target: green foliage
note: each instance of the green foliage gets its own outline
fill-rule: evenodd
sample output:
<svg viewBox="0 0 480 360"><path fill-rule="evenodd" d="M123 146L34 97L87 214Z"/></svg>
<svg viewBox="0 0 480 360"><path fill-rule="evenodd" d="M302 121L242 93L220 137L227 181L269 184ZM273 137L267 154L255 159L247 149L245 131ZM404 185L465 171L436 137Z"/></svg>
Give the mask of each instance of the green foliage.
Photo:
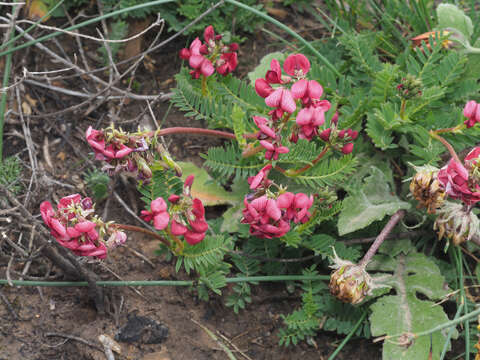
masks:
<svg viewBox="0 0 480 360"><path fill-rule="evenodd" d="M104 199L108 196L108 188L110 181L110 179L108 175L96 169L85 173L84 179L87 187L93 196L96 201L100 201Z"/></svg>
<svg viewBox="0 0 480 360"><path fill-rule="evenodd" d="M138 189L142 195L143 195L141 199L148 205L154 200L159 197L166 199L172 194L180 195L183 190L183 183L180 178L177 177L173 170L166 171L161 167L156 168L152 166L152 171L153 175L149 183L145 184L141 184Z"/></svg>
<svg viewBox="0 0 480 360"><path fill-rule="evenodd" d="M14 194L18 194L22 189L22 185L20 182L23 169L20 160L16 157L12 156L4 159L0 164L0 185L6 187L10 192Z"/></svg>
<svg viewBox="0 0 480 360"><path fill-rule="evenodd" d="M218 266L222 261L225 254L231 247L231 238L220 235L211 236L207 235L203 241L193 246L187 244L183 250L182 254L177 257L176 270L178 272L183 264L186 272L188 273L192 270L205 273L209 268Z"/></svg>
<svg viewBox="0 0 480 360"><path fill-rule="evenodd" d="M411 246L407 246L407 254L403 251L387 255L378 255L369 270L388 272L382 278L382 283L395 289L396 294L381 296L371 307L372 313L370 317L372 336L391 335L399 336L404 335L407 342L409 334L418 333L448 321L448 317L440 306L435 306L433 301L441 299L449 292L444 286L444 280L437 266L423 254L411 250ZM397 341L385 341L383 348L383 359L421 359L432 350L433 359L439 359L447 335L442 332L436 332L429 336L416 337L407 347L402 345ZM428 299L419 298L418 294L421 294Z"/></svg>
<svg viewBox="0 0 480 360"><path fill-rule="evenodd" d="M303 340L314 335L318 330L323 329L329 331L335 331L340 334L347 334L359 319L362 313L363 309L350 305L341 303L331 297L328 293L327 285L321 281L310 281L302 281L302 303L301 308L286 316L282 316L284 321L285 327L279 331L280 345L294 345ZM357 335L362 335L369 338L369 331L367 326L361 326L357 331ZM303 275L317 275L318 271L313 267L304 270Z"/></svg>
<svg viewBox="0 0 480 360"><path fill-rule="evenodd" d="M373 222L383 219L386 215L392 215L397 211L401 209L410 209L410 204L400 200L397 196L393 195L383 173L378 169L372 166L371 171L371 175L364 179L362 187L352 192L343 202L344 207L339 216L338 229L340 235L344 235L363 228L369 225Z"/></svg>

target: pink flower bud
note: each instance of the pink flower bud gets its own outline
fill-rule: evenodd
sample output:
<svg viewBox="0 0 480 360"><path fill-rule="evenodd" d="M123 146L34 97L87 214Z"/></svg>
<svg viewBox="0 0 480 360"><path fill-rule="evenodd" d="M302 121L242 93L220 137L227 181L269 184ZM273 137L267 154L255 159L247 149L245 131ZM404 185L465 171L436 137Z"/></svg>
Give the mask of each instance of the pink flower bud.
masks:
<svg viewBox="0 0 480 360"><path fill-rule="evenodd" d="M339 112L335 112L331 120L331 123L337 125L338 121L339 114L337 113Z"/></svg>
<svg viewBox="0 0 480 360"><path fill-rule="evenodd" d="M343 154L348 155L346 154L350 154L353 150L354 144L352 143L348 143L344 145L341 150Z"/></svg>
<svg viewBox="0 0 480 360"><path fill-rule="evenodd" d="M322 131L319 136L323 141L328 142L331 134L332 130L333 129L329 128Z"/></svg>

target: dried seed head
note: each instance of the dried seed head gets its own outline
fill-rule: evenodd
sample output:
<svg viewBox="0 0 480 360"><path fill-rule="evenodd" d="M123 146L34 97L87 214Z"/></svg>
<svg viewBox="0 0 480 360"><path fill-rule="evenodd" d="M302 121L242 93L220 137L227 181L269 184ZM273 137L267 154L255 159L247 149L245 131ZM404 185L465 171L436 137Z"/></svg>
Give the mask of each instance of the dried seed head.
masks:
<svg viewBox="0 0 480 360"><path fill-rule="evenodd" d="M441 207L444 202L446 194L443 188L437 179L438 170L427 169L417 172L412 179L410 186L410 191L415 199L419 201L418 208L425 207L429 214L435 214L436 210Z"/></svg>
<svg viewBox="0 0 480 360"><path fill-rule="evenodd" d="M434 230L438 230L438 237L440 241L444 236L449 239L450 239L454 246L470 240L475 236L480 236L480 222L477 216L471 212L469 207L461 204L447 202L442 208L438 210L438 216L434 224Z"/></svg>
<svg viewBox="0 0 480 360"><path fill-rule="evenodd" d="M354 304L362 302L368 293L370 277L363 268L353 264L342 266L331 274L329 287L332 295L343 302Z"/></svg>

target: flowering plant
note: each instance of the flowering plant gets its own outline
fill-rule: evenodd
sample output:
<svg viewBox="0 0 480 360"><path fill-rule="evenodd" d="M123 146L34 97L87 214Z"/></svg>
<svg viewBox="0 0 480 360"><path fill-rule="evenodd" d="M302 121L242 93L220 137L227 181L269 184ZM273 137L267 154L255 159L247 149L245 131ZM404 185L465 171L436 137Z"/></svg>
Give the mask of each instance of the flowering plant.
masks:
<svg viewBox="0 0 480 360"><path fill-rule="evenodd" d="M349 315L357 310L335 301L318 278L321 267L326 271L326 258L334 264L329 285L331 294L341 301L359 306L363 314L371 310L372 333L382 335L393 330L380 326L385 311L400 313L399 309L422 310L433 325L446 320L445 311L434 312L415 296L417 289L432 302L448 294L438 267L408 241L404 245L383 243L398 230L400 224L411 225L418 212L411 205L425 207L432 221L428 225L436 231L435 236L457 246L467 241L479 242L479 222L473 206L480 200L479 147L473 148L462 161L455 152L478 128L477 103L460 96L454 99L456 114L450 114L440 99L446 99L440 69L434 81L427 77L440 52L452 50L433 43L404 64L391 64L365 52L368 48L362 37L345 34L343 59L356 66L346 66L338 73L318 63L314 56L301 53L278 54L262 62L253 73L258 75L249 82L237 78L232 74L238 66L240 50L237 44L229 44L210 26L204 30L203 41L197 38L178 54L188 65L179 72L171 102L188 116L202 120L206 126L199 128L174 127L130 132L112 126L102 129L86 128L86 140L103 169L110 175L121 173L135 176L145 207L139 216L154 229L142 230L160 241L161 250L176 259L176 270L196 271L198 295L205 300L211 291L219 294L232 270L243 274L279 275L296 274L301 267L294 263L312 261L303 270L304 276L314 278L303 283L302 308L285 317L286 328L279 334L284 345L313 335L322 316L332 318L332 330L342 331L341 319L326 304L333 304ZM88 201L74 196L63 198L56 212L47 201L40 206L43 219L58 243L80 256L106 257L108 249L125 241L125 231L141 231L136 226L105 223L97 216ZM192 134L218 137L228 140L223 146L208 148L202 169L174 161L161 139L171 134ZM251 300L250 283L230 288L227 304L239 312ZM351 234L375 234L373 243L363 256L359 245L348 246ZM208 219L208 205L230 205L219 219ZM436 277L431 292L428 283L415 276L429 268ZM411 318L409 324L399 323L407 345L412 347ZM400 184L411 176L410 191L416 201L412 200ZM397 294L375 294L373 289L394 288ZM452 158L445 161L443 143ZM440 334L435 343L449 340ZM440 126L447 121L455 126L448 128ZM372 269L379 273L378 277L368 273Z"/></svg>

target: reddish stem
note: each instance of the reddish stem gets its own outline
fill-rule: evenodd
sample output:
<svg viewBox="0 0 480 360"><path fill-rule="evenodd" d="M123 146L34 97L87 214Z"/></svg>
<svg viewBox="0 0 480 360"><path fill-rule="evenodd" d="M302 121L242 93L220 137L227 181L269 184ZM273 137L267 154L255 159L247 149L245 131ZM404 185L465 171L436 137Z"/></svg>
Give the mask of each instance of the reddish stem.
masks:
<svg viewBox="0 0 480 360"><path fill-rule="evenodd" d="M459 158L457 154L451 144L437 133L437 131L430 131L430 135L441 142L447 149L452 157L456 162L461 164L462 163Z"/></svg>
<svg viewBox="0 0 480 360"><path fill-rule="evenodd" d="M312 167L322 159L325 154L326 154L330 147L328 145L326 146L325 146L321 153L317 156L317 158L313 160L311 166L310 164L305 166L304 167L293 172L293 176L296 176L306 171Z"/></svg>
<svg viewBox="0 0 480 360"><path fill-rule="evenodd" d="M115 223L117 224L112 224L111 227L112 227L129 231L137 232L145 234L150 236L158 240L159 240L168 247L170 248L170 243L162 236L155 232L137 226L131 225L121 224Z"/></svg>
<svg viewBox="0 0 480 360"><path fill-rule="evenodd" d="M162 129L156 132L153 131L148 133L148 136L155 136L153 135L164 136L174 134L182 134L201 135L218 137L223 138L231 139L235 140L236 138L235 134L230 133L223 131L207 129L200 128L180 127L172 127L168 128ZM252 139L256 138L256 134L244 134L243 137L248 139Z"/></svg>
<svg viewBox="0 0 480 360"><path fill-rule="evenodd" d="M390 219L383 229L377 237L367 252L358 264L361 267L366 267L370 261L377 251L380 246L388 236L389 234L394 228L399 221L403 218L405 214L405 210L398 210Z"/></svg>

